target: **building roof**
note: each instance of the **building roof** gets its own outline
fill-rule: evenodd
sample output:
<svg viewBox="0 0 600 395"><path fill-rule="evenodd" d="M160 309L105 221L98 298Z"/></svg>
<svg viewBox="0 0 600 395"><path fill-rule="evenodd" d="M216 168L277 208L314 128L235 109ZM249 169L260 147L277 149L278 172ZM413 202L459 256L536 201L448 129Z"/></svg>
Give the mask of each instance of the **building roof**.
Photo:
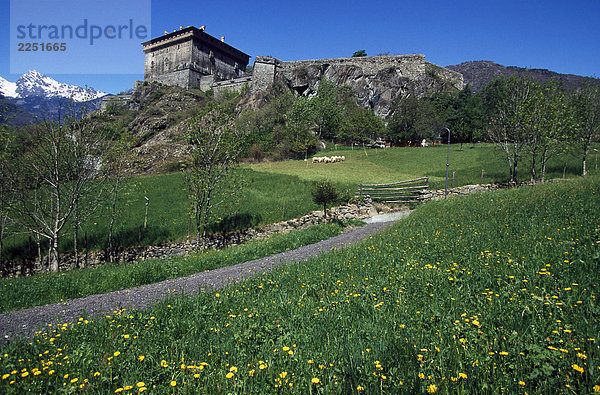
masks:
<svg viewBox="0 0 600 395"><path fill-rule="evenodd" d="M173 44L177 42L186 41L190 39L195 39L211 45L212 46L232 57L245 60L246 65L248 63L250 56L241 51L218 39L193 26L191 26L164 35L142 43L144 53L147 53L159 48Z"/></svg>

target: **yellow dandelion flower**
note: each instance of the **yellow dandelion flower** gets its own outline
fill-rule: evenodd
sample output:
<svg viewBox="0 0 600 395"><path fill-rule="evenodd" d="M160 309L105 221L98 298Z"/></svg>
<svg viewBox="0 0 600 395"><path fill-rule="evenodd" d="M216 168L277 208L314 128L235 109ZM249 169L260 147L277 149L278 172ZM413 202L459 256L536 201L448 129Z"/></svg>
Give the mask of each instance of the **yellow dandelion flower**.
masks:
<svg viewBox="0 0 600 395"><path fill-rule="evenodd" d="M132 389L134 387L130 385L127 386L126 385L123 389L124 391L128 391Z"/></svg>
<svg viewBox="0 0 600 395"><path fill-rule="evenodd" d="M144 387L146 386L144 382L139 382L135 385L139 388Z"/></svg>
<svg viewBox="0 0 600 395"><path fill-rule="evenodd" d="M459 378L463 379L467 379L468 377L466 374L461 372L460 374L459 372Z"/></svg>
<svg viewBox="0 0 600 395"><path fill-rule="evenodd" d="M147 387L142 387L138 389L140 390L139 391L140 393L146 391L147 389Z"/></svg>
<svg viewBox="0 0 600 395"><path fill-rule="evenodd" d="M195 375L194 373L194 378L196 378L196 379L200 377L200 374L196 373Z"/></svg>
<svg viewBox="0 0 600 395"><path fill-rule="evenodd" d="M419 373L418 376L420 379L424 379L425 377L426 376L422 373Z"/></svg>
<svg viewBox="0 0 600 395"><path fill-rule="evenodd" d="M315 362L311 359L307 361L308 364L312 364Z"/></svg>
<svg viewBox="0 0 600 395"><path fill-rule="evenodd" d="M28 376L30 374L26 371L22 373L21 376L22 378L23 376L23 378Z"/></svg>
<svg viewBox="0 0 600 395"><path fill-rule="evenodd" d="M161 366L166 368L167 366L168 368L168 365L166 361L165 360L161 360Z"/></svg>
<svg viewBox="0 0 600 395"><path fill-rule="evenodd" d="M234 366L233 365L230 369L230 372L237 372L238 370L238 368Z"/></svg>
<svg viewBox="0 0 600 395"><path fill-rule="evenodd" d="M233 377L234 377L234 373L230 372L228 374L227 372L226 378L229 379Z"/></svg>
<svg viewBox="0 0 600 395"><path fill-rule="evenodd" d="M115 351L113 355L115 356L113 357L116 357L120 355L120 351Z"/></svg>
<svg viewBox="0 0 600 395"><path fill-rule="evenodd" d="M279 377L283 379L287 376L287 372L285 371L284 371L280 373L279 376Z"/></svg>
<svg viewBox="0 0 600 395"><path fill-rule="evenodd" d="M356 387L357 391L363 391L366 389L360 385Z"/></svg>
<svg viewBox="0 0 600 395"><path fill-rule="evenodd" d="M175 381L171 381L170 384L170 386L175 387L177 384L177 382Z"/></svg>
<svg viewBox="0 0 600 395"><path fill-rule="evenodd" d="M320 383L320 379L316 377L315 377L311 379L311 381L313 384L317 384Z"/></svg>
<svg viewBox="0 0 600 395"><path fill-rule="evenodd" d="M78 378L74 378L69 382L72 384L76 383L78 380Z"/></svg>
<svg viewBox="0 0 600 395"><path fill-rule="evenodd" d="M522 386L525 386L527 384L523 381L519 381L519 383L518 384Z"/></svg>
<svg viewBox="0 0 600 395"><path fill-rule="evenodd" d="M571 365L573 369L583 374L584 370L584 368L577 365L578 364L575 364Z"/></svg>
<svg viewBox="0 0 600 395"><path fill-rule="evenodd" d="M94 377L96 377L100 376L100 373L99 372L95 372L94 375ZM53 372L52 370L51 372Z"/></svg>
<svg viewBox="0 0 600 395"><path fill-rule="evenodd" d="M2 377L3 380L8 379L6 378L10 377L10 374L4 374Z"/></svg>
<svg viewBox="0 0 600 395"><path fill-rule="evenodd" d="M255 369L252 369L249 371L249 375L252 377L254 375L255 371Z"/></svg>
<svg viewBox="0 0 600 395"><path fill-rule="evenodd" d="M499 352L499 354L505 356L509 355L508 352L504 351L500 351L502 352Z"/></svg>
<svg viewBox="0 0 600 395"><path fill-rule="evenodd" d="M115 393L119 393L123 391L123 388L117 388L115 391Z"/></svg>
<svg viewBox="0 0 600 395"><path fill-rule="evenodd" d="M593 391L596 392L600 392L600 385L596 385L593 387Z"/></svg>
<svg viewBox="0 0 600 395"><path fill-rule="evenodd" d="M427 387L427 392L429 393L433 393L437 392L438 388L435 384L432 384Z"/></svg>
<svg viewBox="0 0 600 395"><path fill-rule="evenodd" d="M145 356L141 355L139 356L138 357L138 361L142 362L145 358Z"/></svg>

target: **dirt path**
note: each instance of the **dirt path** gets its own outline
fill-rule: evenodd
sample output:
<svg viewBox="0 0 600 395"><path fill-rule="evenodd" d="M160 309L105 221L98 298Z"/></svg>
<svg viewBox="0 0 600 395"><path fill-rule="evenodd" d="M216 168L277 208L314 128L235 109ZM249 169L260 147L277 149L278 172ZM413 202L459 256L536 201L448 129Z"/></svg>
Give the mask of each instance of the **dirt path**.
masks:
<svg viewBox="0 0 600 395"><path fill-rule="evenodd" d="M198 290L215 289L236 281L267 271L285 262L298 262L328 251L341 248L366 238L392 225L392 222L374 222L335 237L289 251L235 265L198 273L187 277L166 280L161 282L109 293L93 295L60 303L39 306L0 315L0 343L5 343L19 336L32 337L36 331L49 324L74 322L83 314L93 317L121 309L142 309L152 305L169 296L182 293L190 295L196 294Z"/></svg>

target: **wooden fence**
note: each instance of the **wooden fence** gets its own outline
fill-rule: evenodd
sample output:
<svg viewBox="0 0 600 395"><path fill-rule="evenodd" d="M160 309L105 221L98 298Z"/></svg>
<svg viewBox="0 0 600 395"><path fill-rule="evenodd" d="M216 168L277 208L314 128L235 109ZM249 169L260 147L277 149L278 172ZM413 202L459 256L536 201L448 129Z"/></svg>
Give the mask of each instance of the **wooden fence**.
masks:
<svg viewBox="0 0 600 395"><path fill-rule="evenodd" d="M388 184L359 184L359 196L362 200L363 197L370 197L373 201L377 201L387 203L410 203L422 200L424 195L420 192L427 190L429 186L428 181L428 177L423 177L415 179Z"/></svg>

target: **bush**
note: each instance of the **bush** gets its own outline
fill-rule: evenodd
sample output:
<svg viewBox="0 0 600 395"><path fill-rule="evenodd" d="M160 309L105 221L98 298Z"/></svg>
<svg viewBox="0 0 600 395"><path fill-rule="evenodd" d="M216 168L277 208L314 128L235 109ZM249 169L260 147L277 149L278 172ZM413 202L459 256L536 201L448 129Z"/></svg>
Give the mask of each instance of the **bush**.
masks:
<svg viewBox="0 0 600 395"><path fill-rule="evenodd" d="M313 197L313 201L317 204L322 204L324 209L324 215L327 216L327 204L334 202L339 198L340 194L339 190L330 182L326 180L322 180L314 183L313 189L311 190L311 194Z"/></svg>

